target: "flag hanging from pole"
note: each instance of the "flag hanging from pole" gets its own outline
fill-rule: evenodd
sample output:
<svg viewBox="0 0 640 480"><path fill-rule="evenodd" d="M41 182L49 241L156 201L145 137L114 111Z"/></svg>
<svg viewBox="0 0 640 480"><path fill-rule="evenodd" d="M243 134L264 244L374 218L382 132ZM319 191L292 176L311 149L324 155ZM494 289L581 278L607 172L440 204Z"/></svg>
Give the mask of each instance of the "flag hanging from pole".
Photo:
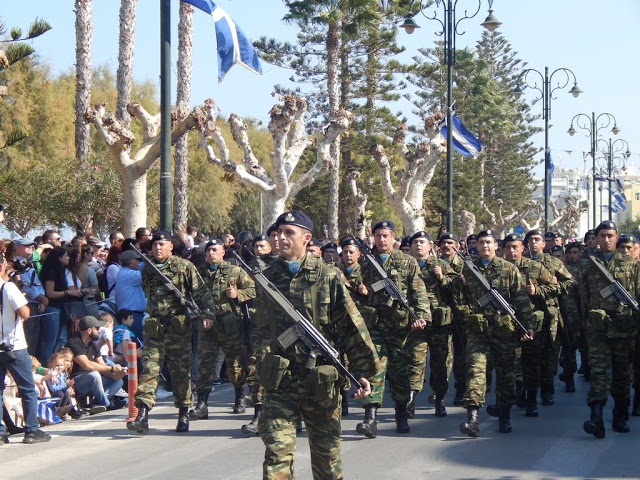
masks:
<svg viewBox="0 0 640 480"><path fill-rule="evenodd" d="M548 196L552 196L552 179L555 168L551 154L551 151L549 150L546 155L546 167L545 171L547 176L547 186Z"/></svg>
<svg viewBox="0 0 640 480"><path fill-rule="evenodd" d="M452 118L453 130L452 128L453 149L465 156L477 157L482 150L482 144L474 135L469 132L459 119L455 113L453 113ZM447 126L446 117L440 121L439 126L441 134L446 138L447 134Z"/></svg>
<svg viewBox="0 0 640 480"><path fill-rule="evenodd" d="M257 74L262 74L261 65L257 54L252 44L233 20L223 9L219 7L211 0L180 0L205 12L213 17L216 33L218 61L218 81L221 82L233 65L238 64L242 65Z"/></svg>

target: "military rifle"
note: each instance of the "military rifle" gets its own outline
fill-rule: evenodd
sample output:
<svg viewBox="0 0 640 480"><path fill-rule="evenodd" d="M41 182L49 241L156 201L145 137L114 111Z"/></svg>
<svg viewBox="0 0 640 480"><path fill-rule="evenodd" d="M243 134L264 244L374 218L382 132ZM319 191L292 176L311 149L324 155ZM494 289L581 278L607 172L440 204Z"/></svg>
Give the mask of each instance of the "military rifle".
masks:
<svg viewBox="0 0 640 480"><path fill-rule="evenodd" d="M620 307L628 306L632 308L636 313L640 313L640 309L638 303L622 285L619 281L615 279L609 270L592 254L588 254L588 258L590 259L597 269L605 278L610 284L600 290L600 294L603 298L607 298L614 294L620 303Z"/></svg>
<svg viewBox="0 0 640 480"><path fill-rule="evenodd" d="M304 315L299 311L295 307L286 297L264 274L259 268L251 269L237 253L233 253L240 265L251 277L267 297L282 311L292 324L285 332L278 336L278 342L281 348L285 350L297 341L301 341L309 350L308 364L314 363L318 355L322 355L335 366L340 373L349 379L356 388L363 388L362 384L356 379L340 361L340 354Z"/></svg>
<svg viewBox="0 0 640 480"><path fill-rule="evenodd" d="M463 255L459 250L454 247L456 254L461 257L465 265L483 288L485 292L477 301L479 309L483 309L488 307L500 314L505 314L509 315L515 324L528 336L529 332L517 318L513 309L499 292L494 288L471 260Z"/></svg>
<svg viewBox="0 0 640 480"><path fill-rule="evenodd" d="M375 293L384 290L384 292L389 298L389 307L396 301L405 310L408 312L412 323L420 322L420 320L409 305L406 297L398 288L394 282L382 267L376 260L369 250L362 241L358 242L358 247L369 264L373 267L380 279L380 280L372 284L371 287Z"/></svg>

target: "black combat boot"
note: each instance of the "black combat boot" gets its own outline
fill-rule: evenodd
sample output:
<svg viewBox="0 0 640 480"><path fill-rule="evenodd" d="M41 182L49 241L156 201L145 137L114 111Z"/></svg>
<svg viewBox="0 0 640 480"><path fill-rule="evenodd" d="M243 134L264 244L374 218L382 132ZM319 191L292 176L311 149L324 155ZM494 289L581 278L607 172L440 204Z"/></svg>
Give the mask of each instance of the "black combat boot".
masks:
<svg viewBox="0 0 640 480"><path fill-rule="evenodd" d="M589 421L584 422L583 427L584 431L589 434L593 435L599 439L605 438L606 431L605 430L602 415L603 408L603 404L599 402L594 402L591 406L591 415Z"/></svg>
<svg viewBox="0 0 640 480"><path fill-rule="evenodd" d="M630 430L628 423L629 415L629 402L625 401L615 400L615 403L613 411L613 416L612 427L614 431L621 433L628 433Z"/></svg>
<svg viewBox="0 0 640 480"><path fill-rule="evenodd" d="M176 432L184 433L189 431L189 407L180 407L178 414L178 420L176 428Z"/></svg>
<svg viewBox="0 0 640 480"><path fill-rule="evenodd" d="M368 438L376 438L377 434L377 419L376 421L378 405L374 404L365 406L365 414L363 423L358 423L356 427L356 431L361 434Z"/></svg>
<svg viewBox="0 0 640 480"><path fill-rule="evenodd" d="M541 403L544 405L549 406L554 404L554 397L555 391L553 383L547 383L541 385L540 393L541 395Z"/></svg>
<svg viewBox="0 0 640 480"><path fill-rule="evenodd" d="M479 437L480 433L478 421L478 407L470 406L472 407L467 407L467 411L468 415L467 422L460 424L460 432L467 435L471 437Z"/></svg>
<svg viewBox="0 0 640 480"><path fill-rule="evenodd" d="M407 418L412 419L415 417L415 400L419 392L411 389L409 399L406 406L407 416Z"/></svg>
<svg viewBox="0 0 640 480"><path fill-rule="evenodd" d="M575 393L575 386L574 377L573 375L565 374L564 377L565 388L565 392L570 393Z"/></svg>
<svg viewBox="0 0 640 480"><path fill-rule="evenodd" d="M493 417L499 417L500 413L500 409L499 402L496 398L496 403L494 404L488 405L486 408L487 414Z"/></svg>
<svg viewBox="0 0 640 480"><path fill-rule="evenodd" d="M435 401L435 416L438 417L444 417L448 414L447 413L444 403L444 395L442 395L436 394Z"/></svg>
<svg viewBox="0 0 640 480"><path fill-rule="evenodd" d="M516 406L519 408L526 408L527 401L526 398L526 390L524 386L522 381L516 381Z"/></svg>
<svg viewBox="0 0 640 480"><path fill-rule="evenodd" d="M525 416L530 417L537 417L539 414L537 407L537 389L532 390L527 388L526 395L526 405Z"/></svg>
<svg viewBox="0 0 640 480"><path fill-rule="evenodd" d="M146 434L149 432L148 419L149 408L145 404L141 403L136 403L136 407L138 408L138 413L135 419L132 421L127 422L127 428L138 433L142 434Z"/></svg>
<svg viewBox="0 0 640 480"><path fill-rule="evenodd" d="M407 414L406 403L396 403L395 410L396 432L399 433L410 433L410 428L407 419Z"/></svg>
<svg viewBox="0 0 640 480"><path fill-rule="evenodd" d="M250 423L246 424L241 427L241 431L246 434L255 435L259 435L258 424L260 417L262 413L263 407L262 405L255 405L254 408L254 415Z"/></svg>
<svg viewBox="0 0 640 480"><path fill-rule="evenodd" d="M208 406L207 404L210 391L200 391L196 393L198 398L197 406L193 409L189 411L189 418L192 420L204 419L208 419Z"/></svg>
<svg viewBox="0 0 640 480"><path fill-rule="evenodd" d="M498 431L501 433L512 433L512 427L510 423L510 413L512 406L507 404L503 402L499 402L499 414Z"/></svg>
<svg viewBox="0 0 640 480"><path fill-rule="evenodd" d="M341 406L342 412L342 417L345 417L349 415L348 391L346 391L342 390L341 394L342 398L342 402Z"/></svg>
<svg viewBox="0 0 640 480"><path fill-rule="evenodd" d="M235 387L235 401L233 409L233 414L244 414L246 410L246 399L244 393L244 386L242 387Z"/></svg>
<svg viewBox="0 0 640 480"><path fill-rule="evenodd" d="M640 393L638 389L634 389L634 396L631 415L634 416L640 416Z"/></svg>

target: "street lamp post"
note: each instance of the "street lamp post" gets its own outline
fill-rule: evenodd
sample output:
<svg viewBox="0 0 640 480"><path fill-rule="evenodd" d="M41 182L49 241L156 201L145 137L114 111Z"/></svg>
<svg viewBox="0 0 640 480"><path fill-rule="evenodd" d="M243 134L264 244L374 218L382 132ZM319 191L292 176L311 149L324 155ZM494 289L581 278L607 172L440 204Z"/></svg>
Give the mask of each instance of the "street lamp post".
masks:
<svg viewBox="0 0 640 480"><path fill-rule="evenodd" d="M596 223L596 146L600 131L609 127L613 122L613 127L611 131L614 135L618 134L620 130L617 125L617 121L613 115L606 112L596 116L594 112L590 116L583 113L576 114L571 121L571 125L567 133L572 137L576 132L573 126L575 120L576 125L587 132L586 136L590 137L590 142L592 161L593 165L592 170L592 192L593 196L592 201L593 226L595 229Z"/></svg>
<svg viewBox="0 0 640 480"><path fill-rule="evenodd" d="M604 155L597 160L604 160L605 164L601 166L606 174L606 179L608 183L608 219L612 221L613 207L613 203L612 184L617 172L619 168L626 170L626 161L631 154L627 140L621 139L612 140L610 137L607 142L603 139L597 139L597 145L601 145L600 152Z"/></svg>
<svg viewBox="0 0 640 480"><path fill-rule="evenodd" d="M524 91L522 86L531 88L540 92L540 97L543 103L544 133L545 134L544 157L544 211L545 231L548 231L549 224L550 182L551 182L550 173L549 121L551 117L551 100L556 98L553 95L556 90L566 88L573 78L573 86L568 93L577 98L582 92L578 86L575 74L569 69L564 67L558 68L549 75L549 68L545 66L544 74L538 70L534 69L525 69L518 78L516 88L512 91L512 95L516 100L520 98ZM530 76L534 77L539 76L541 83L540 87L536 80L531 83ZM556 74L560 75L560 79L555 86L552 82Z"/></svg>
<svg viewBox="0 0 640 480"><path fill-rule="evenodd" d="M478 6L474 13L469 15L466 9L462 18L457 19L456 14L457 0L445 0L437 1L437 6L443 6L444 21L438 18L435 11L431 16L424 12L434 3L434 0L411 0L408 9L408 13L401 26L408 34L412 34L419 26L413 18L419 13L429 20L434 20L441 24L442 30L436 34L444 39L444 49L447 66L447 129L446 170L446 192L447 196L446 207L446 221L447 231L453 231L453 167L452 146L453 142L452 131L453 99L452 100L453 68L455 61L455 49L456 35L461 35L465 33L458 30L458 26L463 20L473 18L477 15L481 8L482 0L477 0ZM492 8L493 0L487 0L489 5L488 16L481 25L492 33L502 24L494 16Z"/></svg>

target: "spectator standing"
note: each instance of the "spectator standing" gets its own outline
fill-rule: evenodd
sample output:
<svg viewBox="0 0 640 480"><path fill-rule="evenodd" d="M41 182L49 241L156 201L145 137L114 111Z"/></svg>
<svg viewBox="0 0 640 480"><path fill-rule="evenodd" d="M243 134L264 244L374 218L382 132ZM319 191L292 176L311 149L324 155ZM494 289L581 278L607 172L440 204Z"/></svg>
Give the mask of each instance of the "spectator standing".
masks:
<svg viewBox="0 0 640 480"><path fill-rule="evenodd" d="M120 246L112 246L109 251L106 261L105 274L105 288L106 286L105 296L107 300L115 304L115 291L114 289L116 282L117 275L121 267L120 264L120 256L122 251Z"/></svg>
<svg viewBox="0 0 640 480"><path fill-rule="evenodd" d="M124 235L119 231L112 231L109 237L109 240L111 247L121 247L125 239Z"/></svg>
<svg viewBox="0 0 640 480"><path fill-rule="evenodd" d="M115 282L114 292L115 303L118 310L128 310L133 312L134 321L131 327L132 330L138 338L142 338L142 322L146 308L147 302L142 286L142 275L140 269L140 265L142 258L137 252L129 250L122 253L120 259L122 267L118 272Z"/></svg>

